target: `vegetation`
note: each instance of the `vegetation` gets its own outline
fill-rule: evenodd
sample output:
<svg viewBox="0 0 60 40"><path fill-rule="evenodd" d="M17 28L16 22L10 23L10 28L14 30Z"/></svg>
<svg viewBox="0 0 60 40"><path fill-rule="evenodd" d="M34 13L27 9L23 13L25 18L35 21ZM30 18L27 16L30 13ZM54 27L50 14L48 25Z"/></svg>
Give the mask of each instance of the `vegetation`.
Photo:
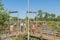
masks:
<svg viewBox="0 0 60 40"><path fill-rule="evenodd" d="M4 6L2 3L2 0L0 0L0 24L1 28L3 26L9 25L8 24L9 19L11 23L14 23L18 21L18 17L10 17L9 12L5 11ZM56 16L56 14L55 13L51 13L45 12L41 10L38 10L38 14L36 16L33 20L37 20L36 19L40 21L56 21L54 22L59 21L60 21L60 16ZM29 18L27 17L23 20L27 20ZM32 11L31 13L33 13ZM10 20L10 18L11 18L11 19Z"/></svg>
<svg viewBox="0 0 60 40"><path fill-rule="evenodd" d="M51 13L45 12L42 10L38 10L38 14L35 16L36 17L32 19L32 18L29 19L30 20L42 21L46 21L47 25L51 27L56 30L60 30L60 16L56 16L56 14L55 13ZM17 19L22 20L24 19L20 19L17 17L12 17L8 14L10 13L4 9L4 5L2 4L2 0L0 0L0 30L4 30L8 27L9 23L11 24L13 24L17 22L19 20ZM23 40L27 40L27 34L25 34L23 38L19 38L18 36L14 37L13 36L13 40L19 40L19 39ZM29 20L28 19L29 18L27 17L23 20L25 21ZM31 38L31 40L36 40L34 39L38 40L35 38ZM28 25L27 21L26 24ZM57 27L58 24L59 27ZM31 13L33 13L32 11ZM11 19L10 20L10 18L11 18ZM36 20L36 19L37 19L38 20ZM9 21L10 21L11 22L9 22ZM0 33L1 33L1 32L0 31Z"/></svg>
<svg viewBox="0 0 60 40"><path fill-rule="evenodd" d="M0 29L3 29L5 27L6 28L8 23L9 15L7 11L3 9L5 8L4 7L2 3L2 0L0 0Z"/></svg>
<svg viewBox="0 0 60 40"><path fill-rule="evenodd" d="M56 14L55 13L51 13L45 12L41 10L38 10L38 13L33 20L40 21L46 21L47 25L47 26L51 27L56 30L60 30L60 28L58 27L60 24L60 16L56 16ZM32 11L32 13L33 13L33 12Z"/></svg>
<svg viewBox="0 0 60 40"><path fill-rule="evenodd" d="M38 13L36 17L34 18L37 19L40 21L60 21L60 16L56 16L56 14L55 13L51 13L45 12L41 10L38 10Z"/></svg>
<svg viewBox="0 0 60 40"><path fill-rule="evenodd" d="M9 23L12 24L13 23L17 22L18 18L19 17L12 17L9 15L9 11L7 11L4 9L4 5L2 4L2 0L0 0L0 30L4 30L8 27ZM10 18L11 18L11 19L10 20ZM9 21L10 21L11 22L9 22Z"/></svg>

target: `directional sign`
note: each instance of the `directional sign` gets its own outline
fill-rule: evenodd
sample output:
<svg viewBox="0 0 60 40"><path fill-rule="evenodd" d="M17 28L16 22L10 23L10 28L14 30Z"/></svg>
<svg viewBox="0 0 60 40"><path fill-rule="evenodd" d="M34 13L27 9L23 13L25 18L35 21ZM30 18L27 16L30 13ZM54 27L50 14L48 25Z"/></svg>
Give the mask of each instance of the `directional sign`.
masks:
<svg viewBox="0 0 60 40"><path fill-rule="evenodd" d="M27 10L27 13L36 13L38 12L34 12L30 11L28 12Z"/></svg>
<svg viewBox="0 0 60 40"><path fill-rule="evenodd" d="M18 11L11 11L8 13L18 13Z"/></svg>

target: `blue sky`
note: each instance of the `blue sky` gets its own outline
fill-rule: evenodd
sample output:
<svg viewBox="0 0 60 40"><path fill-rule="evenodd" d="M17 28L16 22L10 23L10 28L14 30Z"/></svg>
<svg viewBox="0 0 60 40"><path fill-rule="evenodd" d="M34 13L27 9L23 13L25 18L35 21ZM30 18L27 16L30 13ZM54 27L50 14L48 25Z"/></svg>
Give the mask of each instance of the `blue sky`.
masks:
<svg viewBox="0 0 60 40"><path fill-rule="evenodd" d="M46 11L50 13L55 13L56 15L60 15L60 0L30 0L30 10L32 11L36 11L41 10ZM17 10L19 13L19 17L21 18L25 18L27 13L26 12L28 9L28 0L3 0L3 2L5 9L12 10L10 11ZM29 16L34 18L35 14L32 14ZM12 16L14 16L12 15L17 16L17 14L11 14Z"/></svg>

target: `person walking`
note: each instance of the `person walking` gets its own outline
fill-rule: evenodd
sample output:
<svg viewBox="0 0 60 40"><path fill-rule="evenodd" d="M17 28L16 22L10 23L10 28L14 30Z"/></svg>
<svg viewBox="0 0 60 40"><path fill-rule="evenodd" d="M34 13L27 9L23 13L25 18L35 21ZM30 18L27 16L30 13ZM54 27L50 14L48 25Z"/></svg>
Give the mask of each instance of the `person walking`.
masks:
<svg viewBox="0 0 60 40"><path fill-rule="evenodd" d="M11 23L10 28L10 33L14 32L13 31L14 24L13 26Z"/></svg>
<svg viewBox="0 0 60 40"><path fill-rule="evenodd" d="M33 35L35 32L35 25L36 24L32 23L32 29Z"/></svg>
<svg viewBox="0 0 60 40"><path fill-rule="evenodd" d="M24 22L22 21L21 20L20 25L21 32L23 32Z"/></svg>
<svg viewBox="0 0 60 40"><path fill-rule="evenodd" d="M33 34L35 33L35 29L36 27L34 22L33 21L32 19L30 22L31 23L31 27Z"/></svg>

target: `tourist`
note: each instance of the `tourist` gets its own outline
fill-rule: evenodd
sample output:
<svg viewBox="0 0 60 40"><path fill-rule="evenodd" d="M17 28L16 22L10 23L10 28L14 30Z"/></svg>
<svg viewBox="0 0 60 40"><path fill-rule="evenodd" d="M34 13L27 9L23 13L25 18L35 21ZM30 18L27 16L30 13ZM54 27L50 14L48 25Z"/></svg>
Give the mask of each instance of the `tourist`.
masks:
<svg viewBox="0 0 60 40"><path fill-rule="evenodd" d="M36 27L34 22L32 20L31 22L31 26L33 34L35 31L35 27Z"/></svg>
<svg viewBox="0 0 60 40"><path fill-rule="evenodd" d="M24 22L22 21L20 21L20 26L21 32L23 32Z"/></svg>
<svg viewBox="0 0 60 40"><path fill-rule="evenodd" d="M11 23L10 28L10 33L13 32L13 25Z"/></svg>

